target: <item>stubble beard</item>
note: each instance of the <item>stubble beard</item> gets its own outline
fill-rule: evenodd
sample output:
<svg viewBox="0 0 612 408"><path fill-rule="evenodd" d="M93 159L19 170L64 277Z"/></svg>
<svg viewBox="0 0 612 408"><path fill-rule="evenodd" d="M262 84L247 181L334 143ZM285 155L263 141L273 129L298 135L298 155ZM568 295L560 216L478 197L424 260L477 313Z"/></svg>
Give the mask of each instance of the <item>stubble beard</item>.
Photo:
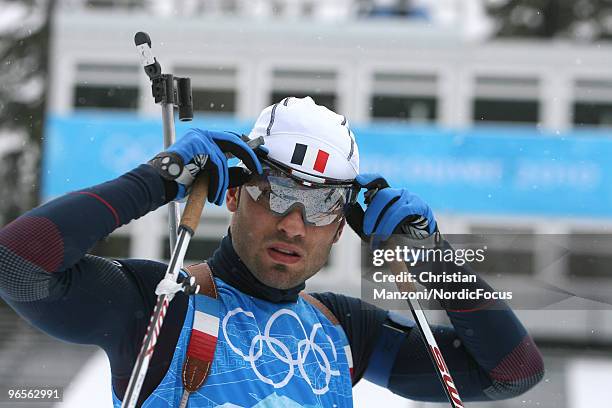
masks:
<svg viewBox="0 0 612 408"><path fill-rule="evenodd" d="M234 224L232 230L233 243L236 251L242 261L256 279L265 285L278 289L285 290L301 285L309 278L314 275L320 270L324 263L320 265L314 265L316 270L307 270L307 266L305 258L301 261L301 265L287 265L274 262L266 259L267 255L265 252L266 243L277 241L288 242L287 240L277 236L270 238L255 240L251 238L243 241L240 237L245 237L240 227L236 229ZM248 241L262 243L256 247L248 244ZM329 256L329 247L324 255Z"/></svg>
<svg viewBox="0 0 612 408"><path fill-rule="evenodd" d="M245 265L256 279L265 285L278 289L284 290L292 288L302 284L308 279L313 276L322 268L329 257L330 251L333 244L333 238L326 244L326 248L319 253L304 255L315 259L321 259L320 264L314 265L309 265L306 259L301 260L301 265L290 266L273 262L267 266L264 260L266 248L266 243L278 241L301 246L301 245L277 234L271 237L253 237L253 234L247 230L241 220L242 215L240 209L233 215L230 227L232 234L232 238L234 249ZM249 242L256 242L261 245L249 245Z"/></svg>

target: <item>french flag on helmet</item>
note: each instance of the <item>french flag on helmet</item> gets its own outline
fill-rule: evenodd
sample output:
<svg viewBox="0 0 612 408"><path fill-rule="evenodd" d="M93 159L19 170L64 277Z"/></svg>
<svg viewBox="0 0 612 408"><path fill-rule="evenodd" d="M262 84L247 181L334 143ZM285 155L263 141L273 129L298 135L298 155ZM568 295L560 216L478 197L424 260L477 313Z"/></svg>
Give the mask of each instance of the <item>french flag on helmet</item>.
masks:
<svg viewBox="0 0 612 408"><path fill-rule="evenodd" d="M268 151L267 157L277 165L287 169L292 175L309 182L318 183L352 182L359 173L359 155L354 136L345 117L337 114L325 107L318 105L309 97L302 98L288 97L275 104L268 107L263 110L249 135L250 140L263 135L265 147Z"/></svg>
<svg viewBox="0 0 612 408"><path fill-rule="evenodd" d="M306 164L304 163L306 158L306 154L308 151L308 146L300 143L296 143L293 152L291 159L291 163L306 167L311 167L310 164L312 161L312 154L308 155L309 156ZM312 169L319 173L324 173L325 171L326 165L329 158L329 153L320 149L316 149L317 150L316 157L314 157L314 162L312 165ZM315 150L315 149L311 149L311 151Z"/></svg>

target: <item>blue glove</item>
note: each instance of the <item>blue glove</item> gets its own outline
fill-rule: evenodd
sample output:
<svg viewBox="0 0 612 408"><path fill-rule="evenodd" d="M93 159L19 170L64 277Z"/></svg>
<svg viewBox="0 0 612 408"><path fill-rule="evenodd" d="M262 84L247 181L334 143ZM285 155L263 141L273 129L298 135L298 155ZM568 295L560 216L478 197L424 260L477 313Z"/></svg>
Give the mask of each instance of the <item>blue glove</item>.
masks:
<svg viewBox="0 0 612 408"><path fill-rule="evenodd" d="M181 200L189 193L189 189L195 178L200 171L204 170L209 172L209 178L208 201L218 205L222 205L230 180L226 154L230 153L239 159L253 172L262 173L262 167L254 151L236 134L229 132L222 132L197 129L191 129L181 138L166 150L155 157L149 163L159 171L163 178L176 182L178 186L178 192L174 200Z"/></svg>
<svg viewBox="0 0 612 408"><path fill-rule="evenodd" d="M368 208L364 211L357 202L347 209L347 222L363 239L368 241L374 237L375 247L380 241L385 241L393 234L404 234L413 239L425 239L437 231L437 224L431 209L422 199L404 189L391 189L385 179L377 174L365 174L357 176L356 181L360 187L366 189L365 200Z"/></svg>

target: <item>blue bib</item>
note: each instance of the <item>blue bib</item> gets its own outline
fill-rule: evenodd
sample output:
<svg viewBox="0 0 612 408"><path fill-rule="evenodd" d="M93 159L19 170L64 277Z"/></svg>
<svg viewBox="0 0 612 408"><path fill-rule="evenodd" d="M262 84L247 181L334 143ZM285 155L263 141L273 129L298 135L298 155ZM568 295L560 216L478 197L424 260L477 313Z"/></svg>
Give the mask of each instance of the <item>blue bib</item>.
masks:
<svg viewBox="0 0 612 408"><path fill-rule="evenodd" d="M219 326L217 347L210 373L204 385L190 395L187 407L196 408L212 407L239 408L305 407L309 408L352 407L352 387L348 356L350 352L345 334L339 326L335 326L316 308L300 297L296 303L273 303L246 295L219 279L215 279L218 291L219 309ZM181 374L193 324L195 309L209 302L196 302L196 298L204 295L191 295L185 320L169 369L159 385L143 404L142 408L157 408L178 407L183 391ZM114 406L119 408L121 403L113 391Z"/></svg>

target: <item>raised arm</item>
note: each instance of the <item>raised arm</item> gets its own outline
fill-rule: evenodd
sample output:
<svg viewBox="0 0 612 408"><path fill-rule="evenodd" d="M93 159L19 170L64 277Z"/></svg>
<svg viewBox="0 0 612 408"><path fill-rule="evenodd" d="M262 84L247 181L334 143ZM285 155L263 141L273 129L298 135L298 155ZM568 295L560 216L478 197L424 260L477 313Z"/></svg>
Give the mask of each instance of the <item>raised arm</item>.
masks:
<svg viewBox="0 0 612 408"><path fill-rule="evenodd" d="M522 325L508 306L500 300L490 303L479 301L462 301L443 302L442 306L447 312L453 327L434 327L434 334L461 397L465 401L509 398L521 394L538 382L543 377L543 365L540 353ZM379 334L369 362L365 377L401 395L414 399L428 401L445 401L446 397L428 354L428 350L413 322L403 318L403 323L392 318L392 313L386 323L372 329ZM361 175L355 180L368 191L366 198L367 207L365 211L357 204L350 208L347 215L348 224L367 242L374 248L383 247L393 234L418 240L434 236L439 237L438 226L431 209L423 200L404 189L390 188L385 179L378 175ZM430 266L435 273L474 275L478 279L467 286L460 283L433 285L432 289L441 289L447 292L458 292L462 290L492 292L489 286L465 267L458 266L451 262L438 262ZM447 249L452 249L445 243Z"/></svg>
<svg viewBox="0 0 612 408"><path fill-rule="evenodd" d="M110 312L120 321L125 314L119 311L133 311L141 308L134 293L137 289L131 280L111 261L85 254L99 241L120 226L153 210L165 202L163 181L151 166L143 165L116 179L93 187L68 194L28 212L0 230L0 260L2 267L0 274L0 294L4 300L33 325L54 336L72 342L103 345L110 340L104 333L109 333Z"/></svg>
<svg viewBox="0 0 612 408"><path fill-rule="evenodd" d="M461 311L446 311L453 326L433 326L432 330L463 401L480 401L506 399L522 394L540 381L544 373L542 357L536 345L511 309L499 301L499 303L491 303L479 310ZM387 312L358 299L331 293L312 294L327 306L339 320L348 337L353 355L356 379L364 378L409 399L424 401L443 402L447 399L421 336L413 321L395 312ZM489 288L480 278L477 284L484 288Z"/></svg>
<svg viewBox="0 0 612 408"><path fill-rule="evenodd" d="M225 153L229 151L240 158L254 171L262 171L253 151L233 133L193 130L151 161L114 180L86 189L70 193L28 212L0 230L0 296L23 317L33 325L53 336L71 342L98 345L106 351L110 361L115 389L120 397L128 380L156 299L155 288L164 275L166 265L146 260L113 261L86 254L97 242L119 227L146 214L173 199L184 197L198 172L204 170L210 174L209 201L220 204L230 181ZM159 340L160 347L172 350L179 334L186 306L186 297L179 294L170 305L167 318L170 323L162 333ZM153 376L147 376L146 382L160 380L168 365L152 363Z"/></svg>
<svg viewBox="0 0 612 408"><path fill-rule="evenodd" d="M65 195L27 213L0 230L0 296L34 325L51 334L68 341L98 344L108 341L108 334L103 340L94 334L97 329L106 330L105 322L96 320L100 318L99 308L111 309L120 305L124 315L133 316L133 282L117 269L117 265L109 261L86 255L89 249L117 228L152 211L172 199L184 197L198 172L204 170L210 173L209 201L221 205L229 182L226 150L241 158L253 171L261 171L261 167L253 151L237 136L231 133L192 130L166 151L156 156L149 164L143 165L115 180ZM112 300L99 295L106 286L113 288ZM89 312L90 318L80 318L71 312L76 309ZM121 293L123 287L128 293Z"/></svg>

